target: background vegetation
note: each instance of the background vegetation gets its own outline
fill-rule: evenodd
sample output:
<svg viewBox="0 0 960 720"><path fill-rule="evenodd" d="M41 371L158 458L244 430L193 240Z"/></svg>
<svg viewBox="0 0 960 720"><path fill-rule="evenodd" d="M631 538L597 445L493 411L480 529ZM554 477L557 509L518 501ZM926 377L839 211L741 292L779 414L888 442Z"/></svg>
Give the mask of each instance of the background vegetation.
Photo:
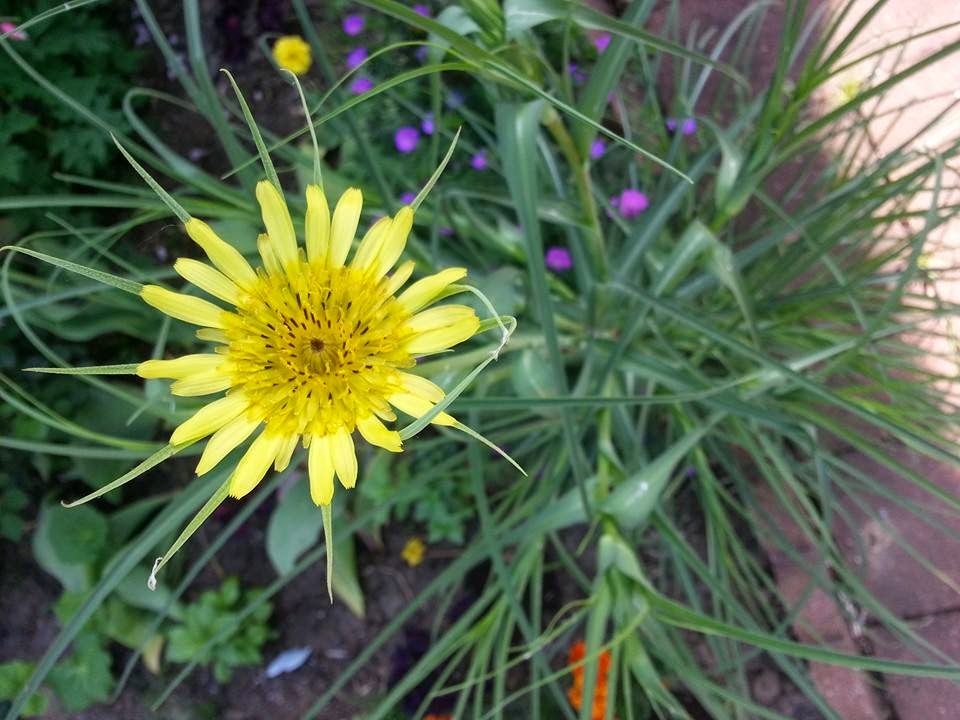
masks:
<svg viewBox="0 0 960 720"><path fill-rule="evenodd" d="M297 698L296 717L598 717L786 717L752 698L747 676L758 662L775 669L823 717L838 718L809 679L806 660L956 680L960 670L872 596L833 538L849 509L886 490L845 459L842 448L854 447L957 512L958 500L897 462L891 449L900 443L944 463L959 462L948 437L953 409L933 372L917 365L916 337L957 308L923 291L921 261L929 236L954 210L940 200L958 137L923 156L903 147L883 156L862 152L863 132L884 94L960 44L822 104L824 87L877 56L849 57L881 1L853 24L849 2L831 14L811 12L803 0L786 2L773 74L752 86L758 36L772 4L750 3L726 29L680 27L677 3L668 3L656 35L646 31L654 0L633 0L619 19L561 0L468 0L427 16L391 0L314 7L294 0L289 18L257 22L306 38L315 67L304 81L321 144L328 193L356 184L365 188L365 219L396 210L404 193L419 191L458 127L464 132L455 159L419 213L409 252L421 271L463 264L501 313L518 316L519 328L502 354L450 407L526 467L525 478L482 446L437 429L421 433L399 457L368 450L357 491L336 496L339 612L367 616L364 646ZM19 368L129 362L195 347L193 337L134 298L28 254L2 253L2 533L58 582L55 632L43 653L0 665L0 697L10 700L7 718L43 713L52 699L68 712L132 693L157 708L190 691L189 674L207 672L225 684L235 669L260 663L292 600L325 605L319 514L308 505L299 461L211 524L167 569L156 593L145 590L149 567L224 478L191 479L187 462L172 461L91 506L67 510L58 503L103 485L160 448L169 428L194 407L158 381L26 375ZM205 32L224 19L203 17L197 0L186 0L159 19L146 0L136 1L137 15L178 87L135 87L135 53L106 29L109 10L89 6L22 24L30 40L4 39L0 136L14 148L0 167L9 244L140 281L173 282L170 258L192 252L161 201L120 166L106 139L111 131L187 208L250 253L258 230L255 153L237 107L221 90ZM845 600L928 661L910 665L799 642L791 632L799 607L781 598L765 557L772 548L806 567L814 590ZM277 74L237 71L266 135L296 209L312 163L296 109L296 94ZM399 546L413 525L438 552L402 605L372 621L364 566ZM457 359L423 362L416 370L449 390L492 350L496 340L480 335ZM340 27L349 12L363 12L370 58L339 85L350 40ZM394 129L420 126L430 115L434 128L410 154L397 152ZM579 709L570 704L569 648L583 638ZM950 532L925 503L887 496L936 532ZM253 544L273 568L245 577L236 556ZM259 32L250 66L265 68L274 30ZM382 668L372 694L359 695L350 683L373 666ZM179 129L200 127L205 157L194 157ZM544 259L557 246L570 251L569 270ZM90 53L89 74L77 78L72 52ZM650 205L633 214L624 190L642 192ZM86 27L98 43L71 45L76 27ZM358 76L371 78L372 90L354 95L349 87ZM790 517L804 541L787 536L777 516ZM170 18L183 22L174 46Z"/></svg>

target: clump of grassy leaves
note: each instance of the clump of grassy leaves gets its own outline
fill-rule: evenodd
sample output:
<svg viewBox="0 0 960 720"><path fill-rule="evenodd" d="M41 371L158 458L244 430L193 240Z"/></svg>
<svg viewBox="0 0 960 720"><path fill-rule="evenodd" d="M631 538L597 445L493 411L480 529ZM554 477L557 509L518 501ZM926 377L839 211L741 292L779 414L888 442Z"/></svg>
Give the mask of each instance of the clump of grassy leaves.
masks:
<svg viewBox="0 0 960 720"><path fill-rule="evenodd" d="M446 699L456 717L591 717L589 700L576 713L566 700L566 649L576 637L587 641L583 697L593 697L599 652L611 650L606 718L689 717L696 707L717 718L781 717L752 701L745 666L762 650L826 718L838 718L807 677L808 659L874 671L959 679L960 671L869 595L830 533L845 504L881 491L839 455L829 438L846 441L957 511L958 501L898 464L887 449L864 439L877 432L947 464L959 461L944 435L950 414L932 373L913 369L914 350L903 337L956 309L915 289L923 246L952 210L938 202L944 169L957 154L958 138L947 138L935 155L917 155L906 144L879 158L854 152L879 99L936 60L960 50L957 42L814 115L813 102L826 83L877 57L850 58L881 1L842 35L854 3L811 17L803 0L787 2L777 63L769 83L757 93L744 80L768 3L751 4L721 33L678 32L674 4L662 38L642 30L654 2L637 0L616 20L576 3L470 0L429 19L392 0L363 0L385 45L361 70L378 83L364 96L314 93L311 119L338 165L323 168L332 194L352 183L366 186L369 213L392 211L401 193L426 180L450 134L461 125L467 153L487 149L490 169L473 172L464 152L418 214L410 254L423 270L459 263L519 318L519 329L502 356L452 408L524 464L530 478L521 478L481 446L441 432L421 439L416 452L391 459L390 477L410 479L393 492L341 494L336 503L353 503L340 538L382 522L393 505L417 501L417 488L457 476L476 508L463 549L326 687L303 717L316 718L366 663L426 605L443 610L470 577L472 603L435 627L430 650L366 712L368 718L390 717L410 691L430 679L421 714L436 697ZM153 95L195 123L198 114L213 127L236 174L222 181L174 153L138 116L136 101L123 106L134 132L121 139L141 163L174 180L178 201L234 238L255 238L259 222L250 201L254 158L236 108L222 106L207 73L197 0L184 0L189 69L177 63L161 32L154 33L183 87L185 100ZM788 626L797 609L783 600L756 550L758 536L799 560L798 550L757 501L757 486L767 489L816 552L811 585L862 609L930 662L911 665L793 641ZM197 482L168 502L105 571L90 597L39 663L8 716L14 718L87 619L132 569L146 563L159 539L201 503L214 486ZM96 196L102 205L133 209L127 223L87 234L78 261L135 279L171 277L142 259L120 262L107 251L125 233L167 215L163 206L136 186L115 184ZM46 306L104 302L101 288L54 271L43 290L21 281L7 252L0 284L11 317L53 364L59 362L33 327ZM85 375L103 399L168 424L187 413L188 402ZM438 130L415 156L396 157L383 117L407 117L411 125L430 112ZM289 581L321 559L323 549L307 549L199 653L230 634ZM479 341L459 359L424 362L417 370L449 388L493 348ZM338 72L304 0L294 0L295 13L328 87ZM644 189L652 204L639 218L624 220L608 200L627 185ZM275 156L307 178L311 159L292 138L267 137ZM67 452L107 453L103 442L80 446L75 427L33 408L68 436ZM543 251L554 244L570 248L575 266L563 275L547 270ZM44 88L102 130L118 130L53 84ZM186 571L175 598L237 527L232 524ZM665 131L666 116L699 118L695 140ZM943 527L924 505L888 497L934 529ZM609 31L614 39L600 56L590 49L585 29ZM663 105L653 91L670 67L675 94ZM565 69L573 57L590 68L584 85L575 85ZM567 589L561 608L544 604L547 584ZM189 340L162 336L153 351L190 348ZM770 180L787 167L800 167L774 195ZM610 142L603 158L591 161L589 147L601 135ZM164 690L161 703L194 667L191 663ZM411 40L429 47L424 62L415 61ZM435 452L441 461L417 465L417 453ZM137 1L149 27L156 27L147 1ZM27 206L31 198L5 198L4 207ZM67 207L76 197L63 193L50 201ZM694 518L701 540L683 532ZM274 486L268 485L250 503L261 503Z"/></svg>

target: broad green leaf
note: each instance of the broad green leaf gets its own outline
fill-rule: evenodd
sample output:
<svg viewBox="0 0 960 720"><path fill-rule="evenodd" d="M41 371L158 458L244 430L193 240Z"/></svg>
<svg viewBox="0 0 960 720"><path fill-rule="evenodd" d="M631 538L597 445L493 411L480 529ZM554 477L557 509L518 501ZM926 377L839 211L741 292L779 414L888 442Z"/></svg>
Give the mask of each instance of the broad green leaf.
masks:
<svg viewBox="0 0 960 720"><path fill-rule="evenodd" d="M81 556L79 560L67 561L60 555L63 548L56 545L53 536L55 531L61 542L65 534L63 530L53 531L54 526L63 520L64 514L71 512L57 505L46 505L41 508L38 520L38 525L32 539L33 554L39 565L47 572L54 576L68 591L77 592L88 588L92 577L90 566L96 559L94 555ZM76 548L68 548L67 553L74 557L78 555Z"/></svg>
<svg viewBox="0 0 960 720"><path fill-rule="evenodd" d="M35 668L35 664L27 661L14 660L0 664L0 701L11 700L15 697L20 688L26 683ZM22 712L23 717L34 717L42 715L46 712L49 702L49 698L44 692L37 692L27 700Z"/></svg>
<svg viewBox="0 0 960 720"><path fill-rule="evenodd" d="M279 576L285 575L293 569L298 558L317 543L322 529L322 517L319 509L310 498L309 487L306 478L301 478L285 491L271 515L267 526L265 548L268 558Z"/></svg>

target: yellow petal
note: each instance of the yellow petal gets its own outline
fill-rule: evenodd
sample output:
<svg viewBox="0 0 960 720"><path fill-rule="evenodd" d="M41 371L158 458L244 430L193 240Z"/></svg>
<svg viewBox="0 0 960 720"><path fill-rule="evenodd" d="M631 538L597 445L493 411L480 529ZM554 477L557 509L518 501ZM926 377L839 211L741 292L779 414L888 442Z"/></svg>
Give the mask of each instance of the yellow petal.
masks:
<svg viewBox="0 0 960 720"><path fill-rule="evenodd" d="M357 419L357 427L362 436L368 443L385 449L391 452L400 452L402 449L402 442L399 433L394 430L390 430L385 427L375 415L371 414L365 418Z"/></svg>
<svg viewBox="0 0 960 720"><path fill-rule="evenodd" d="M408 393L419 396L432 403L440 402L445 396L444 390L431 381L423 377L404 372L399 372L401 389Z"/></svg>
<svg viewBox="0 0 960 720"><path fill-rule="evenodd" d="M201 396L218 392L231 388L232 383L230 375L217 371L210 371L203 373L198 373L178 380L171 385L171 394L183 397Z"/></svg>
<svg viewBox="0 0 960 720"><path fill-rule="evenodd" d="M219 354L192 354L173 359L153 360L148 360L138 364L137 373L140 377L150 379L161 378L180 379L198 373L203 373L214 370L224 362L224 356Z"/></svg>
<svg viewBox="0 0 960 720"><path fill-rule="evenodd" d="M254 441L239 462L230 478L229 495L235 498L241 498L250 492L261 481L276 457L284 442L286 436L270 434L265 429Z"/></svg>
<svg viewBox="0 0 960 720"><path fill-rule="evenodd" d="M334 485L333 480L334 468L329 439L325 437L312 437L310 442L308 460L308 468L311 497L316 505L330 505L334 492Z"/></svg>
<svg viewBox="0 0 960 720"><path fill-rule="evenodd" d="M467 272L465 268L448 268L437 273L423 278L409 287L398 297L398 301L411 314L429 304L452 283L466 276Z"/></svg>
<svg viewBox="0 0 960 720"><path fill-rule="evenodd" d="M285 439L284 443L277 455L274 464L274 470L278 472L284 471L288 466L299 439L299 435L291 435Z"/></svg>
<svg viewBox="0 0 960 720"><path fill-rule="evenodd" d="M204 222L195 218L190 218L184 226L190 238L201 247L215 266L229 278L242 288L252 285L256 280L256 274L238 250L224 241Z"/></svg>
<svg viewBox="0 0 960 720"><path fill-rule="evenodd" d="M338 202L334 211L331 226L329 258L330 267L339 267L343 266L356 233L362 206L362 196L361 191L355 188L349 188L343 194Z"/></svg>
<svg viewBox="0 0 960 720"><path fill-rule="evenodd" d="M405 206L398 211L383 242L382 246L377 258L373 277L378 279L384 276L396 262L404 250L413 223L413 211L411 207Z"/></svg>
<svg viewBox="0 0 960 720"><path fill-rule="evenodd" d="M242 392L235 392L206 405L199 410L190 418L176 428L170 439L171 444L178 445L205 437L215 432L245 411L248 407L249 401Z"/></svg>
<svg viewBox="0 0 960 720"><path fill-rule="evenodd" d="M352 435L343 429L329 437L331 453L334 466L337 475L344 488L349 489L355 487L357 476L357 460Z"/></svg>
<svg viewBox="0 0 960 720"><path fill-rule="evenodd" d="M223 329L223 315L227 312L208 301L203 299L174 292L156 285L147 285L142 288L140 294L144 301L169 316L194 324L209 327Z"/></svg>
<svg viewBox="0 0 960 720"><path fill-rule="evenodd" d="M416 263L409 260L401 264L389 279L386 285L385 290L388 295L393 295L405 284L412 274Z"/></svg>
<svg viewBox="0 0 960 720"><path fill-rule="evenodd" d="M319 186L310 184L306 189L306 197L307 207L305 221L306 250L308 259L312 261L322 261L326 260L329 248L330 222L330 213L328 203L324 193Z"/></svg>
<svg viewBox="0 0 960 720"><path fill-rule="evenodd" d="M212 342L224 344L228 344L229 340L223 330L210 328L202 328L197 330L195 334L198 339L208 342Z"/></svg>
<svg viewBox="0 0 960 720"><path fill-rule="evenodd" d="M245 415L241 415L225 425L212 435L207 442L195 471L198 476L204 474L215 467L221 460L247 439L260 424L260 420L251 420Z"/></svg>
<svg viewBox="0 0 960 720"><path fill-rule="evenodd" d="M298 254L296 237L291 217L285 202L280 192L271 182L264 180L258 183L256 187L256 197L261 206L262 218L266 229L266 233L282 266L286 267L297 261Z"/></svg>
<svg viewBox="0 0 960 720"><path fill-rule="evenodd" d="M283 274L282 264L276 254L276 249L274 245L270 240L267 234L259 234L257 242L257 247L264 266L268 273L272 275Z"/></svg>
<svg viewBox="0 0 960 720"><path fill-rule="evenodd" d="M382 217L372 225L360 243L350 266L363 270L373 265L381 248L383 242L387 235L392 222L390 217Z"/></svg>
<svg viewBox="0 0 960 720"><path fill-rule="evenodd" d="M403 412L413 417L418 419L434 408L434 403L431 402L418 395L402 392L393 394L387 398L389 403L393 405ZM457 421L451 416L445 412L441 412L436 415L431 422L438 425L451 426L455 425Z"/></svg>
<svg viewBox="0 0 960 720"><path fill-rule="evenodd" d="M421 312L407 322L407 326L417 334L406 343L405 350L414 355L420 355L440 351L467 340L475 334L479 327L479 320L471 307L453 305L433 308Z"/></svg>
<svg viewBox="0 0 960 720"><path fill-rule="evenodd" d="M239 290L237 285L222 273L197 260L181 258L174 263L174 269L185 279L197 287L212 295L233 305L238 304Z"/></svg>

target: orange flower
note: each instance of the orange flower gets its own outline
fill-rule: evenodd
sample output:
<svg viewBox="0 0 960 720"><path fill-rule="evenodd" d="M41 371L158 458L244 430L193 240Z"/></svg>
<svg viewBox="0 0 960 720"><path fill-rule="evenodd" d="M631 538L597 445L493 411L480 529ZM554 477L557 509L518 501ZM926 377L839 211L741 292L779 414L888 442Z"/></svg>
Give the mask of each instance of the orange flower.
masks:
<svg viewBox="0 0 960 720"><path fill-rule="evenodd" d="M586 646L584 641L580 640L573 644L570 649L568 660L573 677L573 685L568 691L567 696L574 709L579 710L583 701L584 673L584 665L580 664L586 656ZM604 720L606 712L607 692L607 677L610 669L611 655L608 650L604 650L599 654L597 676L594 691L592 714L592 720Z"/></svg>

